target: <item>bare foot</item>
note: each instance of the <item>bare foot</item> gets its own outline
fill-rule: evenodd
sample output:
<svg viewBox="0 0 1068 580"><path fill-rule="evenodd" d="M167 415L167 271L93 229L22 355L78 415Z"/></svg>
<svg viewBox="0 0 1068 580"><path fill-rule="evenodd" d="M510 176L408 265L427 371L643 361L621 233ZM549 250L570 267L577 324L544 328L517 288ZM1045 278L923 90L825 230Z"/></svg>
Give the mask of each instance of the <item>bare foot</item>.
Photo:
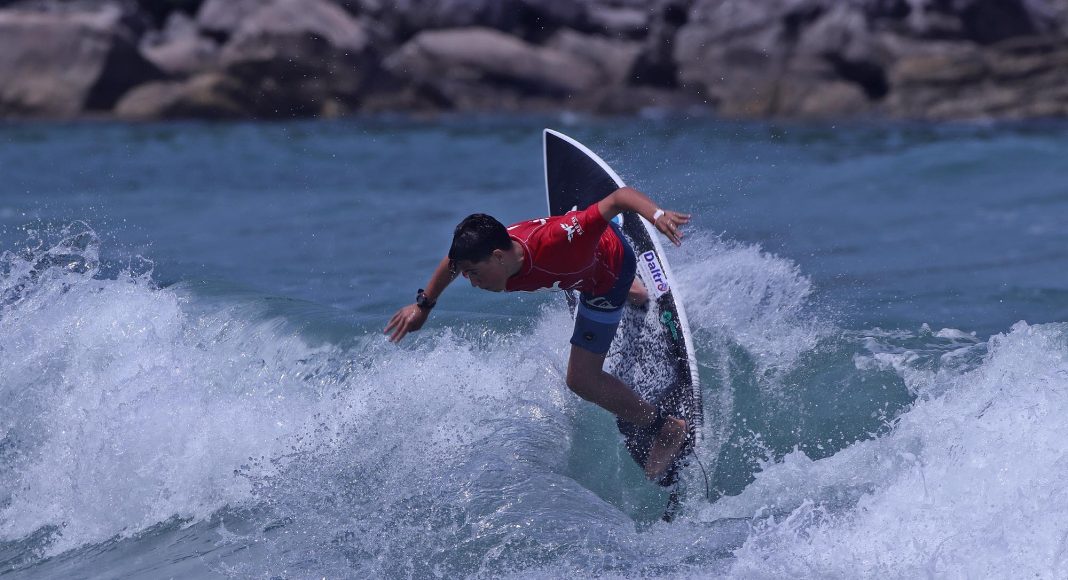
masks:
<svg viewBox="0 0 1068 580"><path fill-rule="evenodd" d="M645 305L649 300L648 292L639 278L635 278L628 292L628 300L631 305L639 308Z"/></svg>
<svg viewBox="0 0 1068 580"><path fill-rule="evenodd" d="M654 481L663 471L669 467L672 461L685 441L688 426L684 420L672 417L668 417L652 445L644 469L647 478Z"/></svg>

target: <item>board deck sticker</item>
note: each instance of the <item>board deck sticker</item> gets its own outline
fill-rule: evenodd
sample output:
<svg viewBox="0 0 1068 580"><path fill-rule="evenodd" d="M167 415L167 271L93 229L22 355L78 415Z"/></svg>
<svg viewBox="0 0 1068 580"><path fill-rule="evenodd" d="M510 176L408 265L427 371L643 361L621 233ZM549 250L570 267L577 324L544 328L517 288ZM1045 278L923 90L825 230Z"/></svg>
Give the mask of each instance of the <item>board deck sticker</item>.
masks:
<svg viewBox="0 0 1068 580"><path fill-rule="evenodd" d="M678 481L679 470L685 466L697 443L703 420L702 401L694 349L685 313L674 291L674 279L660 243L660 235L653 225L633 212L623 212L622 231L635 252L639 277L647 288L650 298L648 308L643 310L627 306L607 359L606 368L646 399L670 414L687 420L689 438L677 461L656 482L668 488ZM561 215L574 208L583 209L599 201L625 184L606 162L579 142L557 131L544 129L544 158L548 207L550 215ZM644 465L654 435L649 428L642 428L617 418L617 424L629 452L639 465ZM579 297L572 291L565 291L573 315Z"/></svg>

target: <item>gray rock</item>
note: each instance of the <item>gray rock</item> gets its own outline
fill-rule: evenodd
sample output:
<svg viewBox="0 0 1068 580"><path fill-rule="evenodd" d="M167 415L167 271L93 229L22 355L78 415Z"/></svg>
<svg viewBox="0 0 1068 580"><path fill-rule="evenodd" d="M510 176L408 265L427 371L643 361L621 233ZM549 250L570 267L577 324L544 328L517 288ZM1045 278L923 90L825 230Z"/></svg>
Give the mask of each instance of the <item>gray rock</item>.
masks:
<svg viewBox="0 0 1068 580"><path fill-rule="evenodd" d="M1068 0L1031 0L1027 3L1031 6L1032 11L1040 15L1042 32L1051 36L1060 37L1068 36Z"/></svg>
<svg viewBox="0 0 1068 580"><path fill-rule="evenodd" d="M826 3L816 0L768 0L761 2L753 2L745 0L697 0L691 8L687 28L691 28L691 35L697 30L701 30L701 36L712 42L720 42L769 28L781 29L784 34L789 34L787 28L803 21L811 14L819 12Z"/></svg>
<svg viewBox="0 0 1068 580"><path fill-rule="evenodd" d="M160 39L165 41L189 36L198 33L198 28L195 20L188 15L179 11L169 14L160 33Z"/></svg>
<svg viewBox="0 0 1068 580"><path fill-rule="evenodd" d="M367 34L362 24L336 5L324 0L275 0L266 4L241 23L223 49L220 58L221 65L228 74L246 83L255 99L250 108L259 116L296 116L316 115L357 106L367 78L376 68Z"/></svg>
<svg viewBox="0 0 1068 580"><path fill-rule="evenodd" d="M867 114L890 90L887 70L896 56L872 29L871 14L887 12L887 7L867 5L863 2L837 3L826 0L774 0L764 3L752 3L741 0L699 0L692 8L689 21L679 31L674 45L679 81L684 87L703 96L725 116L758 116L829 117L838 112L846 117Z"/></svg>
<svg viewBox="0 0 1068 580"><path fill-rule="evenodd" d="M265 44L275 41L283 45L287 39L297 36L301 37L318 36L333 49L355 53L360 53L367 49L367 36L362 24L333 3L326 0L270 0L245 18L235 30L233 37L226 47L229 58L239 58L244 50L262 50Z"/></svg>
<svg viewBox="0 0 1068 580"><path fill-rule="evenodd" d="M1020 39L989 47L980 47L972 43L940 44L906 56L896 63L891 74L893 89L885 107L886 112L893 116L922 119L945 120L984 118L1025 118L1037 116L1063 115L1068 109L1068 41L1036 38L1032 40Z"/></svg>
<svg viewBox="0 0 1068 580"><path fill-rule="evenodd" d="M784 16L788 4L781 0L773 2L758 10L751 3L740 0L706 0L695 5L691 21L679 30L674 46L674 54L678 69L678 79L681 86L702 96L723 115L734 117L758 117L776 114L778 83L787 70L789 47L784 41Z"/></svg>
<svg viewBox="0 0 1068 580"><path fill-rule="evenodd" d="M206 119L231 119L253 116L254 112L247 107L251 99L244 84L221 73L205 73L184 81L174 82L153 82L142 85L129 92L116 106L115 113L121 118L132 120L173 119L191 118Z"/></svg>
<svg viewBox="0 0 1068 580"><path fill-rule="evenodd" d="M1040 15L1034 13L1026 0L956 0L951 8L961 20L963 37L981 44L991 44L1010 38L1037 34L1042 25Z"/></svg>
<svg viewBox="0 0 1068 580"><path fill-rule="evenodd" d="M615 115L622 114L634 114L655 115L673 111L691 111L698 114L703 111L707 113L707 109L700 101L692 96L679 91L647 86L628 86L626 87L617 87L613 90L600 92L594 95L590 108L598 113Z"/></svg>
<svg viewBox="0 0 1068 580"><path fill-rule="evenodd" d="M647 35L652 17L652 12L648 9L629 7L606 6L598 4L593 4L587 10L585 21L591 29L596 30L607 36L630 38L642 38Z"/></svg>
<svg viewBox="0 0 1068 580"><path fill-rule="evenodd" d="M76 17L80 14L106 12L110 14L109 18L116 18L125 34L135 41L154 26L151 16L143 11L137 0L15 0L8 8L22 12L33 12L46 13L58 16L69 15Z"/></svg>
<svg viewBox="0 0 1068 580"><path fill-rule="evenodd" d="M855 84L870 100L880 100L888 93L889 87L887 70L895 60L892 50L881 42L881 36L873 32L871 23L862 11L845 4L839 4L826 11L800 32L790 65L792 71L828 71L830 80Z"/></svg>
<svg viewBox="0 0 1068 580"><path fill-rule="evenodd" d="M775 107L777 115L796 118L811 119L826 119L865 116L873 110L873 104L861 87L857 84L832 78L824 79L805 76L786 76L778 85L777 103Z"/></svg>
<svg viewBox="0 0 1068 580"><path fill-rule="evenodd" d="M597 68L600 78L597 84L601 86L624 86L629 79L631 70L642 48L638 42L581 34L572 30L565 29L557 33L545 46L570 55L574 59L583 60Z"/></svg>
<svg viewBox="0 0 1068 580"><path fill-rule="evenodd" d="M191 18L180 12L170 14L163 30L157 34L147 35L141 42L141 52L145 57L163 71L173 76L186 76L209 69L214 65L219 51L218 45L209 38L200 35L197 26Z"/></svg>
<svg viewBox="0 0 1068 580"><path fill-rule="evenodd" d="M891 81L895 90L904 90L914 86L958 86L971 84L981 81L987 73L987 66L978 50L968 44L959 44L955 46L942 45L940 50L933 50L903 57L894 64L891 73Z"/></svg>
<svg viewBox="0 0 1068 580"><path fill-rule="evenodd" d="M88 110L109 110L128 88L145 81L161 78L163 74L139 54L134 35L122 23L122 12L117 7L107 6L98 11L61 13L8 11L0 11L0 80L0 115L70 117Z"/></svg>
<svg viewBox="0 0 1068 580"><path fill-rule="evenodd" d="M519 0L520 8L517 14L520 20L520 26L514 31L529 40L536 41L544 40L561 28L571 28L581 30L589 30L591 26L589 22L589 10L597 3L590 0L581 1L569 0Z"/></svg>
<svg viewBox="0 0 1068 580"><path fill-rule="evenodd" d="M196 21L200 29L220 40L224 40L230 37L236 29L254 13L261 9L264 5L268 4L273 0L206 0L201 6L196 15Z"/></svg>
<svg viewBox="0 0 1068 580"><path fill-rule="evenodd" d="M796 50L807 55L833 58L851 61L880 61L866 18L863 13L851 6L844 4L833 7L822 14L803 30L799 34Z"/></svg>
<svg viewBox="0 0 1068 580"><path fill-rule="evenodd" d="M1068 74L1068 44L1063 40L1048 38L1020 39L1003 43L985 53L985 60L992 78L998 81L1024 81L1043 78L1047 75Z"/></svg>
<svg viewBox="0 0 1068 580"><path fill-rule="evenodd" d="M441 102L452 108L467 109L476 108L511 109L525 100L533 103L560 102L594 88L602 77L597 67L558 49L531 45L497 31L482 28L422 32L385 60L385 67L395 75L438 97Z"/></svg>
<svg viewBox="0 0 1068 580"><path fill-rule="evenodd" d="M698 101L726 116L776 116L816 118L878 114L923 119L1064 115L1068 107L1068 0L537 0L204 0L193 22L175 9L189 10L199 0L168 0L166 5L139 0L0 0L0 6L17 6L0 13L0 115L70 116L115 107L126 118L332 115L352 110L573 108L627 113L651 107L687 108Z"/></svg>
<svg viewBox="0 0 1068 580"><path fill-rule="evenodd" d="M338 0L337 4L353 15L374 18L379 18L388 9L391 4L390 0Z"/></svg>
<svg viewBox="0 0 1068 580"><path fill-rule="evenodd" d="M653 11L642 50L635 62L630 75L632 84L670 89L676 89L679 85L678 69L674 56L675 41L681 27L686 23L693 0L661 0Z"/></svg>
<svg viewBox="0 0 1068 580"><path fill-rule="evenodd" d="M948 40L965 40L981 44L990 44L1016 37L1055 33L1063 22L1063 0L866 0L857 3L872 21L900 20L901 31L918 38Z"/></svg>

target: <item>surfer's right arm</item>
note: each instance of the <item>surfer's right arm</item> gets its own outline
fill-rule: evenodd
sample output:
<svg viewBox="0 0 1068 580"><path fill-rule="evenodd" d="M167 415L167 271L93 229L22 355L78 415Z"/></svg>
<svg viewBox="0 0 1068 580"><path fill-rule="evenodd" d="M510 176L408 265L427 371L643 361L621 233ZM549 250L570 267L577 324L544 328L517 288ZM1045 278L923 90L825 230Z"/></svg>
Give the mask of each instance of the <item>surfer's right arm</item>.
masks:
<svg viewBox="0 0 1068 580"><path fill-rule="evenodd" d="M598 209L606 221L612 220L615 216L624 211L631 211L640 215L652 224L673 243L677 246L681 245L683 234L679 228L690 221L690 215L668 210L662 210L647 196L638 190L628 187L622 187L605 197L597 203Z"/></svg>
<svg viewBox="0 0 1068 580"><path fill-rule="evenodd" d="M390 320L384 330L384 334L390 334L389 340L395 343L400 341L407 333L419 330L427 320L431 309L445 289L457 276L451 265L451 260L447 257L440 262L423 292L429 306L413 303L398 310Z"/></svg>

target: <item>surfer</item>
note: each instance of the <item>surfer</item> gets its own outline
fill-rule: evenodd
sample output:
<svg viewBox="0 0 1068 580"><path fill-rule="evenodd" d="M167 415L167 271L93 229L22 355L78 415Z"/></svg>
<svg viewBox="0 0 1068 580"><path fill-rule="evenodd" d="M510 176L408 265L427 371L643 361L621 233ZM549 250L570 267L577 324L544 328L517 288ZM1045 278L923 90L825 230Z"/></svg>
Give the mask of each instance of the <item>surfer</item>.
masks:
<svg viewBox="0 0 1068 580"><path fill-rule="evenodd" d="M397 311L384 329L394 343L422 327L443 291L457 276L465 276L474 287L492 291L532 291L542 289L566 289L580 292L565 384L577 395L596 404L628 422L650 429L656 436L643 469L647 477L654 480L669 466L686 440L687 426L685 420L668 415L643 399L619 379L603 370L604 361L621 319L625 301L642 306L649 298L641 281L635 278L636 257L613 218L625 211L635 212L649 221L675 245L680 245L683 235L679 228L690 221L690 215L660 209L650 198L633 188L623 187L584 209L571 211L563 215L520 222L508 227L486 214L471 214L457 225L448 255L441 261L425 287L417 292L416 302Z"/></svg>

